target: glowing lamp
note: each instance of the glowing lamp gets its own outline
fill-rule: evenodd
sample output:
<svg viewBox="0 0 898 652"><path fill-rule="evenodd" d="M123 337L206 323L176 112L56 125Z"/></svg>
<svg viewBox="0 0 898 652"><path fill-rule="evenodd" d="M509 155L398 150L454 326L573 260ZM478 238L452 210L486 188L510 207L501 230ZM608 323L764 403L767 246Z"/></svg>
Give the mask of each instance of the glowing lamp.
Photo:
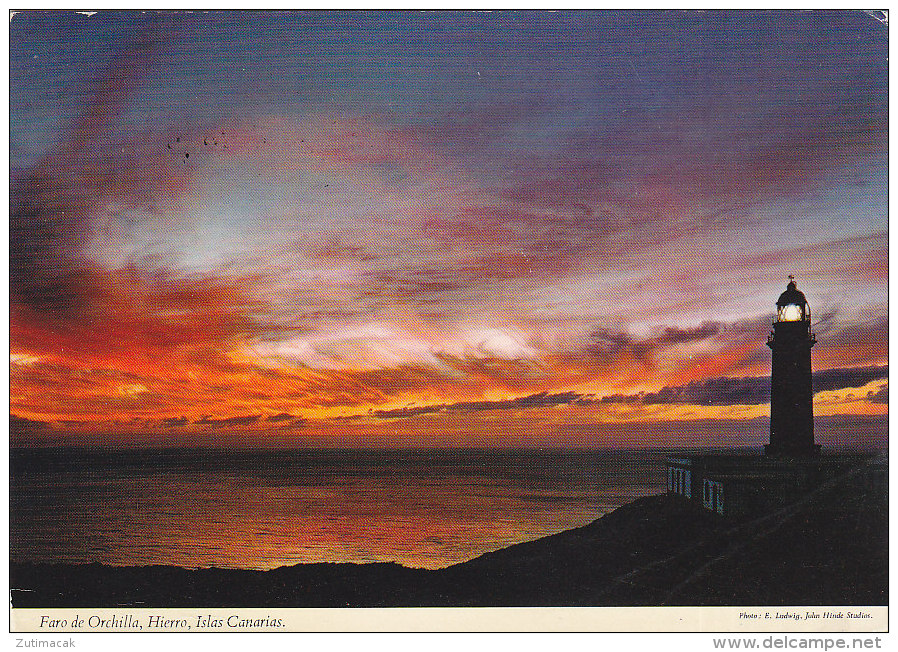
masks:
<svg viewBox="0 0 898 652"><path fill-rule="evenodd" d="M778 309L778 321L800 321L803 317L803 311L802 307L795 304L789 304Z"/></svg>

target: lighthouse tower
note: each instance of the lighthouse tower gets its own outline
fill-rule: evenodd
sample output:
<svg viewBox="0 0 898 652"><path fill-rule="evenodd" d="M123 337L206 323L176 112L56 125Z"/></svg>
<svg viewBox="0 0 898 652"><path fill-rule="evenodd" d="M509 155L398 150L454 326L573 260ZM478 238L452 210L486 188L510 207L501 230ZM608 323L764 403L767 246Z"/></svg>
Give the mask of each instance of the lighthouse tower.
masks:
<svg viewBox="0 0 898 652"><path fill-rule="evenodd" d="M810 328L810 310L804 294L798 290L794 278L790 274L788 286L778 299L776 318L767 342L772 351L770 443L765 446L765 455L781 457L805 457L819 454L820 446L814 443L814 430L812 401L811 348L817 341Z"/></svg>

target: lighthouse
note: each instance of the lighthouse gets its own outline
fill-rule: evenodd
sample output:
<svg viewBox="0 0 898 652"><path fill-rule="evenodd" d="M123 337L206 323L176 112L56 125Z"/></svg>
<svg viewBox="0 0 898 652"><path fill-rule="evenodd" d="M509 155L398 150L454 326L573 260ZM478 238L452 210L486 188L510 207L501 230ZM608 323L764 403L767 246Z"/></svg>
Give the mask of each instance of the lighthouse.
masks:
<svg viewBox="0 0 898 652"><path fill-rule="evenodd" d="M825 483L844 476L850 469L867 464L868 456L849 453L822 453L814 438L811 350L817 339L811 329L811 312L804 294L798 288L793 277L789 275L789 284L776 302L776 316L767 343L772 351L770 441L764 448L764 455L737 453L694 454L686 452L672 455L666 458L667 492L677 506L684 501L694 507L726 518L758 515L787 505Z"/></svg>
<svg viewBox="0 0 898 652"><path fill-rule="evenodd" d="M776 302L777 310L772 332L768 338L767 345L772 349L770 444L765 446L765 455L780 457L805 457L819 454L820 446L814 443L814 430L812 401L811 350L816 341L810 325L810 309L803 293L798 290L794 278L790 274L788 286Z"/></svg>

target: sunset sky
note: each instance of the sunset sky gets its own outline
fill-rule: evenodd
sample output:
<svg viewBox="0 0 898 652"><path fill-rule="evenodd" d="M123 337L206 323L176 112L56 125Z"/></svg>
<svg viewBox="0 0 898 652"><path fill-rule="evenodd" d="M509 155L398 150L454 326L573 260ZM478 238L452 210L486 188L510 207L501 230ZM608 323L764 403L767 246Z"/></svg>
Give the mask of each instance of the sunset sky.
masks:
<svg viewBox="0 0 898 652"><path fill-rule="evenodd" d="M861 11L829 13L580 13L18 13L10 21L11 200L10 370L13 443L142 443L222 445L638 445L766 442L770 360L766 341L778 296L792 273L810 303L818 343L813 350L818 432L884 431L888 406L887 23Z"/></svg>

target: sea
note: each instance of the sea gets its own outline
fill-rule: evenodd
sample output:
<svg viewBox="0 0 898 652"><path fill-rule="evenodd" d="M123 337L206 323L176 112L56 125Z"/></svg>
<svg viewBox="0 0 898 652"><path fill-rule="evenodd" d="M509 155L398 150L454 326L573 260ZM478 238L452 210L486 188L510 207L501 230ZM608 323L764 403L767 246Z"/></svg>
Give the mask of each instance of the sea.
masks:
<svg viewBox="0 0 898 652"><path fill-rule="evenodd" d="M118 566L174 565L189 568L218 567L262 570L301 563L332 562L394 562L410 567L436 569L469 560L482 554L586 524L639 497L664 492L664 450L455 449L451 450L256 450L60 448L11 450L10 551L12 562L99 563Z"/></svg>

